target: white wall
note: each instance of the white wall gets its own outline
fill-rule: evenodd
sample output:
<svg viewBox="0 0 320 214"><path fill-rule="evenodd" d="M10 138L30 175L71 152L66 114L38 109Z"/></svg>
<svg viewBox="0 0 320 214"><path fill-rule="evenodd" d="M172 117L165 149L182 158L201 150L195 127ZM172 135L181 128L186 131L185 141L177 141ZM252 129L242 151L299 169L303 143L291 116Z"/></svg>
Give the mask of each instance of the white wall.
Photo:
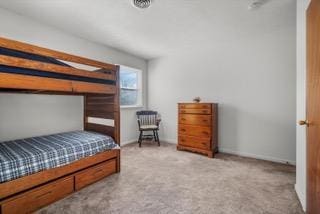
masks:
<svg viewBox="0 0 320 214"><path fill-rule="evenodd" d="M297 121L300 120L304 120L306 117L306 10L311 0L298 0L297 3L297 108L296 117ZM306 209L306 130L305 126L301 126L297 125L296 130L296 184L295 188L304 210Z"/></svg>
<svg viewBox="0 0 320 214"><path fill-rule="evenodd" d="M294 1L282 10L273 13L278 19L264 19L258 10L253 12L257 15L254 21L260 18L261 25L253 28L248 20L251 34L243 34L248 29L241 29L241 22L238 23L239 35L226 34L225 38L228 42L213 41L209 43L196 43L186 49L162 58L151 60L148 65L148 107L159 111L162 116L161 138L173 142L177 142L177 102L191 102L194 97L199 96L206 102L219 102L219 147L221 151L276 161L295 163L295 118L296 90L295 37L296 29L295 14L296 6ZM252 12L248 11L252 17Z"/></svg>
<svg viewBox="0 0 320 214"><path fill-rule="evenodd" d="M27 96L0 94L0 142L6 140L39 135L40 134L47 134L77 129L82 128L83 106L82 107L83 97L77 97L30 95ZM111 63L124 65L142 70L144 74L144 85L146 84L147 68L147 64L145 60L117 50L73 36L35 21L0 8L0 25L1 27L0 36L26 42L37 45L78 55ZM121 109L121 141L125 142L133 140L137 138L135 114L136 109ZM144 103L146 103L146 94L144 94Z"/></svg>
<svg viewBox="0 0 320 214"><path fill-rule="evenodd" d="M50 133L55 133L78 130L82 130L83 116L83 109L78 107L83 105L83 99L75 96L57 96L13 94L0 94L0 116L1 120L0 125L0 136L1 141L12 139L16 139L40 135L44 135Z"/></svg>

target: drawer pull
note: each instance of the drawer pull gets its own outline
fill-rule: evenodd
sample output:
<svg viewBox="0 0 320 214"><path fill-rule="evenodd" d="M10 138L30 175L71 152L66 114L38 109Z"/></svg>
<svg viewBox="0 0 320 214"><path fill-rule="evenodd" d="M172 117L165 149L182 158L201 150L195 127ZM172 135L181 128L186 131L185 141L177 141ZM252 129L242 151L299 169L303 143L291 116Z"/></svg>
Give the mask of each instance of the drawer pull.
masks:
<svg viewBox="0 0 320 214"><path fill-rule="evenodd" d="M41 198L47 195L52 194L52 191L48 191L48 192L42 194L35 197L37 199Z"/></svg>
<svg viewBox="0 0 320 214"><path fill-rule="evenodd" d="M181 139L181 142L185 142L185 140L183 139Z"/></svg>
<svg viewBox="0 0 320 214"><path fill-rule="evenodd" d="M181 113L185 113L186 111L185 110L181 110Z"/></svg>
<svg viewBox="0 0 320 214"><path fill-rule="evenodd" d="M209 133L205 131L201 132L206 135L209 135Z"/></svg>
<svg viewBox="0 0 320 214"><path fill-rule="evenodd" d="M182 133L183 132L187 131L185 129L181 129Z"/></svg>
<svg viewBox="0 0 320 214"><path fill-rule="evenodd" d="M184 121L187 119L183 118L180 120Z"/></svg>
<svg viewBox="0 0 320 214"><path fill-rule="evenodd" d="M208 120L204 119L203 122L208 122Z"/></svg>

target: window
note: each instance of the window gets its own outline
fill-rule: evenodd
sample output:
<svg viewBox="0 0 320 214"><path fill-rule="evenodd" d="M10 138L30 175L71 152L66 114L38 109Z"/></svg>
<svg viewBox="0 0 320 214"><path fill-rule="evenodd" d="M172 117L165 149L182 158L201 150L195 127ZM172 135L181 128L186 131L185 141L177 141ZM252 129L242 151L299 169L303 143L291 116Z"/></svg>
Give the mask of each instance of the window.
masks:
<svg viewBox="0 0 320 214"><path fill-rule="evenodd" d="M120 100L121 107L137 107L142 106L142 71L140 70L124 66L120 66Z"/></svg>

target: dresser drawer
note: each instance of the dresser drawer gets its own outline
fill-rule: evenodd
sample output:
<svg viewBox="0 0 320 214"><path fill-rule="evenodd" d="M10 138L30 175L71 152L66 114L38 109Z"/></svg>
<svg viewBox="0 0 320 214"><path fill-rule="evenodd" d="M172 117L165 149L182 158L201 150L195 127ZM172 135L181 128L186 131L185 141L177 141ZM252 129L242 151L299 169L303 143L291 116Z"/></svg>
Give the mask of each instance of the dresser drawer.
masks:
<svg viewBox="0 0 320 214"><path fill-rule="evenodd" d="M178 139L178 143L181 145L196 148L203 149L205 150L210 149L211 145L210 139L208 138L190 137L192 136L179 135Z"/></svg>
<svg viewBox="0 0 320 214"><path fill-rule="evenodd" d="M211 127L201 126L197 126L185 125L179 124L179 134L184 135L199 137L206 138L211 138L211 134L212 132Z"/></svg>
<svg viewBox="0 0 320 214"><path fill-rule="evenodd" d="M184 114L180 114L179 117L179 123L181 124L194 125L207 126L211 126L212 119L211 115L200 115Z"/></svg>
<svg viewBox="0 0 320 214"><path fill-rule="evenodd" d="M211 109L212 104L211 106L211 104L201 103L189 103L191 104L187 103L182 103L180 104L179 105L179 109Z"/></svg>
<svg viewBox="0 0 320 214"><path fill-rule="evenodd" d="M66 196L74 191L74 184L73 177L68 177L70 178L65 178L57 181L29 191L18 196L12 200L10 199L6 202L1 205L1 213L5 214L8 213L12 214L19 213L30 213L38 209L56 201Z"/></svg>
<svg viewBox="0 0 320 214"><path fill-rule="evenodd" d="M207 108L209 109L179 109L179 113L182 114L211 114L211 109Z"/></svg>
<svg viewBox="0 0 320 214"><path fill-rule="evenodd" d="M96 166L82 171L75 175L75 189L78 190L84 187L101 179L111 174L116 172L116 161L117 160L113 159L106 162L100 164Z"/></svg>

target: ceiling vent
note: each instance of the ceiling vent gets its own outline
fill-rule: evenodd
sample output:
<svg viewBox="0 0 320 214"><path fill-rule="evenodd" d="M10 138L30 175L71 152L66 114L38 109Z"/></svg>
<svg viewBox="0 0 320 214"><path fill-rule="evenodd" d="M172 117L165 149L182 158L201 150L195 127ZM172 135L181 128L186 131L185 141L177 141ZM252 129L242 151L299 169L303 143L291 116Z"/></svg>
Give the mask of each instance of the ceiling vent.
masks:
<svg viewBox="0 0 320 214"><path fill-rule="evenodd" d="M133 6L140 9L144 9L149 8L152 2L152 0L132 0L132 2Z"/></svg>
<svg viewBox="0 0 320 214"><path fill-rule="evenodd" d="M269 0L252 0L248 7L249 10L253 10L257 9L261 7L265 4L269 2Z"/></svg>

